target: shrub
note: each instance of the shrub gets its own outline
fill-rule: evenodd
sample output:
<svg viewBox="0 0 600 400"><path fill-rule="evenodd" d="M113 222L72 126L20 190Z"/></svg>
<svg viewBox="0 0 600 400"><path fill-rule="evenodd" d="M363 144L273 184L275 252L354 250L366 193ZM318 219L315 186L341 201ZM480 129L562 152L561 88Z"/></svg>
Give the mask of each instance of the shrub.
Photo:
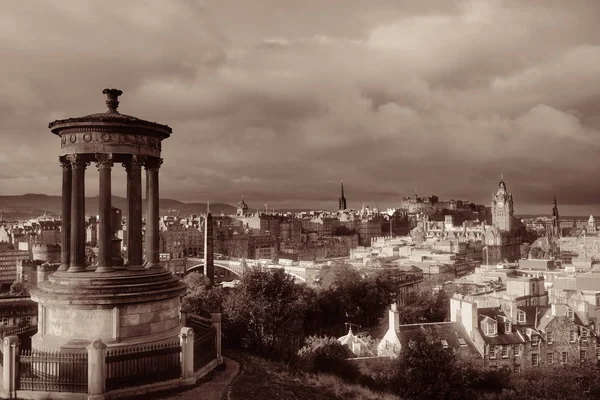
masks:
<svg viewBox="0 0 600 400"><path fill-rule="evenodd" d="M299 363L300 368L308 372L315 373L328 373L335 375L352 382L356 381L360 375L358 367L347 359L353 356L350 350L336 339L331 337L323 338L312 336L307 338L305 346L298 351Z"/></svg>

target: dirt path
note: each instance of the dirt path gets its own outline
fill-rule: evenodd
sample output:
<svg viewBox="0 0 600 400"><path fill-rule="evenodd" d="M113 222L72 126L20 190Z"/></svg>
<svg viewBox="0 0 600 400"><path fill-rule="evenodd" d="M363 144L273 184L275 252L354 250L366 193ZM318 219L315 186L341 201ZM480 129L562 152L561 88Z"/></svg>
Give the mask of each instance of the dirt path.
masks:
<svg viewBox="0 0 600 400"><path fill-rule="evenodd" d="M239 363L229 358L224 357L226 368L221 371L214 371L204 378L192 388L172 393L157 394L153 396L150 394L145 397L147 399L151 398L158 400L196 400L200 399L205 400L223 400L230 384L240 371L240 367Z"/></svg>

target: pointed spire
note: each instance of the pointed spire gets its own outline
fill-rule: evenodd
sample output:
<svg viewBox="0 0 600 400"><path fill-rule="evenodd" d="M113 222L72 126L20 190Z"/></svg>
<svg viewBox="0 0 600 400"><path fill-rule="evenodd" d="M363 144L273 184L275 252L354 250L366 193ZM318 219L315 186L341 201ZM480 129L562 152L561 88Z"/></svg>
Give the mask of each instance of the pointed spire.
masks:
<svg viewBox="0 0 600 400"><path fill-rule="evenodd" d="M341 182L341 196L343 199L344 195L344 190L343 179Z"/></svg>
<svg viewBox="0 0 600 400"><path fill-rule="evenodd" d="M207 201L207 216L210 212L210 201Z"/></svg>
<svg viewBox="0 0 600 400"><path fill-rule="evenodd" d="M503 172L501 170L500 176L502 182L503 180Z"/></svg>

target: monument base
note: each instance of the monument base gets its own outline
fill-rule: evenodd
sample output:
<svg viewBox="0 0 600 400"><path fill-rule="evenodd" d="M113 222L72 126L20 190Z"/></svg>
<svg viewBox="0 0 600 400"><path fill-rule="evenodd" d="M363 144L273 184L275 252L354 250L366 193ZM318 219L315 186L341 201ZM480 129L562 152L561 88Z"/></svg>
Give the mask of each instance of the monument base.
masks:
<svg viewBox="0 0 600 400"><path fill-rule="evenodd" d="M118 270L107 273L83 272L79 273L57 272L52 275L36 289L32 291L32 299L38 302L38 332L32 339L32 349L44 351L85 351L85 347L98 337L110 348L118 348L177 341L180 327L180 310L181 298L185 293L186 285L165 269L133 269L131 270Z"/></svg>

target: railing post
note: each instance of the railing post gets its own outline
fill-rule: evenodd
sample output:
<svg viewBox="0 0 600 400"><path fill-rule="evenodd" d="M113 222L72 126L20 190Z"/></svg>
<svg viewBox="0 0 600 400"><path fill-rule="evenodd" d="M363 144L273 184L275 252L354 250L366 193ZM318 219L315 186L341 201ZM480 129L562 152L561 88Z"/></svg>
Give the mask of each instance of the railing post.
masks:
<svg viewBox="0 0 600 400"><path fill-rule="evenodd" d="M221 353L221 313L211 313L211 319L212 325L215 329L216 352L218 364L222 364L223 361Z"/></svg>
<svg viewBox="0 0 600 400"><path fill-rule="evenodd" d="M88 400L101 400L105 399L106 371L106 349L107 347L100 338L95 339L86 347L88 356Z"/></svg>
<svg viewBox="0 0 600 400"><path fill-rule="evenodd" d="M2 379L4 394L8 395L11 398L16 397L17 380L18 378L17 358L19 351L19 340L18 336L9 336L4 338L2 343L3 349L3 375Z"/></svg>
<svg viewBox="0 0 600 400"><path fill-rule="evenodd" d="M189 327L182 327L180 331L181 357L181 377L184 384L195 384L194 369L194 330Z"/></svg>

